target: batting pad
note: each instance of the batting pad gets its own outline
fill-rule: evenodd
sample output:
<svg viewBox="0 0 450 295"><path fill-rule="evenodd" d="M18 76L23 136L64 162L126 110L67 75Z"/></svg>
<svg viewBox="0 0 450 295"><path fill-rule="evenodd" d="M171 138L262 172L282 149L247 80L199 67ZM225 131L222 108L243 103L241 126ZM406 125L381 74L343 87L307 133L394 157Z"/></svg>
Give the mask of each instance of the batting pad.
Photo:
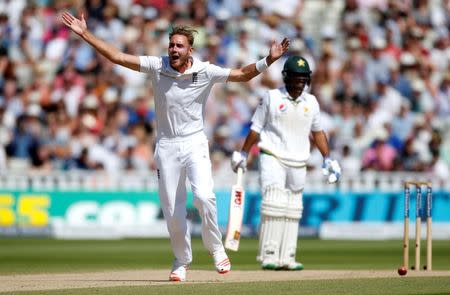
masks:
<svg viewBox="0 0 450 295"><path fill-rule="evenodd" d="M281 266L287 266L295 262L295 257L297 245L299 222L302 216L303 206L302 195L302 191L297 192L289 192L287 196L287 205L285 219L285 223L282 236L281 245L280 262Z"/></svg>
<svg viewBox="0 0 450 295"><path fill-rule="evenodd" d="M280 246L284 227L287 201L288 197L284 189L280 189L275 187L267 187L263 194L263 200L261 206L261 221L259 245L259 253L257 259L259 261L270 260L277 264L279 260Z"/></svg>

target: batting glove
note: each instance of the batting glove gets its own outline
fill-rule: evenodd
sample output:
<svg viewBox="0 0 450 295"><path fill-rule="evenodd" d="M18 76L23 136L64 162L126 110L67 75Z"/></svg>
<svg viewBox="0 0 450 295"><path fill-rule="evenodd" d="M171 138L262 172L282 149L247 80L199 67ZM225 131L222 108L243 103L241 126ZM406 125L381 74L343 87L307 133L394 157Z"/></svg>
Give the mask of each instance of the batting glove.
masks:
<svg viewBox="0 0 450 295"><path fill-rule="evenodd" d="M328 157L327 156L324 160L322 167L322 171L324 176L328 176L328 182L331 183L335 183L340 180L341 172L341 168L338 162Z"/></svg>
<svg viewBox="0 0 450 295"><path fill-rule="evenodd" d="M242 172L246 172L247 168L247 161L248 153L241 151L242 152L234 151L231 158L231 164L232 170L236 173L239 167L240 168L244 171Z"/></svg>

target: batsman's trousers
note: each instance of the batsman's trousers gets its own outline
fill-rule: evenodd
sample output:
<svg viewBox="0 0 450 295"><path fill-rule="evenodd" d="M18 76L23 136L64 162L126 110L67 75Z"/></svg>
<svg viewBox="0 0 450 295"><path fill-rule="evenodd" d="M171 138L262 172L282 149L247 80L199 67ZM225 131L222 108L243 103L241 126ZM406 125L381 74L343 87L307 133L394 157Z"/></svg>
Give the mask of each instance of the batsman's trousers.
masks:
<svg viewBox="0 0 450 295"><path fill-rule="evenodd" d="M306 167L300 168L288 167L280 163L276 158L272 156L267 154L261 153L260 158L260 162L261 186L264 191L268 187L276 187L280 189L287 189L294 192L302 191L305 185L306 177Z"/></svg>

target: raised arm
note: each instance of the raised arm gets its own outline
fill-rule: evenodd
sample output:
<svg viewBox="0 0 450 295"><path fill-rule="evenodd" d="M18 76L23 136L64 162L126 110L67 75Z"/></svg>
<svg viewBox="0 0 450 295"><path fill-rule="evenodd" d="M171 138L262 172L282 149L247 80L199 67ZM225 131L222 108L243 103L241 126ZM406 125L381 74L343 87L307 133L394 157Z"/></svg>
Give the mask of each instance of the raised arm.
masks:
<svg viewBox="0 0 450 295"><path fill-rule="evenodd" d="M93 47L101 54L114 63L124 66L133 70L140 71L140 64L139 57L121 52L113 46L96 37L87 29L87 25L83 14L81 14L81 18L79 19L67 12L63 12L61 15L62 22L74 32L78 35Z"/></svg>
<svg viewBox="0 0 450 295"><path fill-rule="evenodd" d="M272 41L268 56L258 62L247 65L239 69L232 69L228 77L227 81L234 82L246 82L257 76L261 72L282 56L289 48L289 41L286 37L280 43L276 43L276 41Z"/></svg>

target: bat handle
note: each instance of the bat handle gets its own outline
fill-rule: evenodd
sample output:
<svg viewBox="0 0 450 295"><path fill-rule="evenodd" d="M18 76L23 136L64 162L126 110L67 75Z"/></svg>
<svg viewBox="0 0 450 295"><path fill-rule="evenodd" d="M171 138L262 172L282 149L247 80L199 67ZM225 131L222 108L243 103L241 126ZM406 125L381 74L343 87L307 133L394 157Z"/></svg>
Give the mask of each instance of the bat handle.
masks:
<svg viewBox="0 0 450 295"><path fill-rule="evenodd" d="M239 167L237 170L237 184L238 186L242 186L243 173L243 169Z"/></svg>

